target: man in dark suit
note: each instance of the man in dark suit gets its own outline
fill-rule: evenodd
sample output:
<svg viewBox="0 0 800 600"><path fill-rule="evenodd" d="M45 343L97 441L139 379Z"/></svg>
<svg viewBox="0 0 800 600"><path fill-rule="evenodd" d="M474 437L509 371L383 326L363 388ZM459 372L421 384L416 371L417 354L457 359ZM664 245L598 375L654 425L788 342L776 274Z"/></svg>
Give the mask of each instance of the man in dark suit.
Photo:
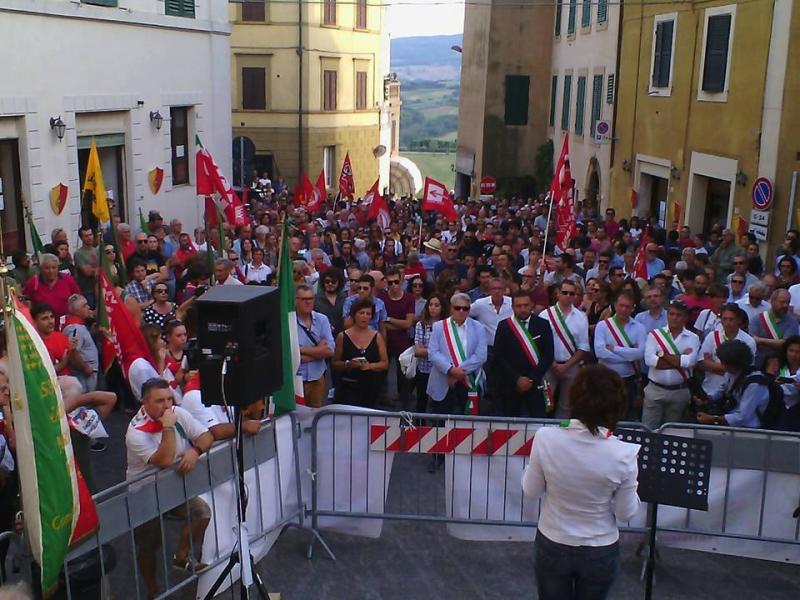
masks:
<svg viewBox="0 0 800 600"><path fill-rule="evenodd" d="M513 295L512 300L513 317L501 321L498 325L494 342L494 351L496 358L495 386L499 393L504 416L509 417L521 417L523 409L532 419L546 417L545 400L539 387L553 360L553 343L552 332L548 322L532 314L533 304L529 293L521 290Z"/></svg>

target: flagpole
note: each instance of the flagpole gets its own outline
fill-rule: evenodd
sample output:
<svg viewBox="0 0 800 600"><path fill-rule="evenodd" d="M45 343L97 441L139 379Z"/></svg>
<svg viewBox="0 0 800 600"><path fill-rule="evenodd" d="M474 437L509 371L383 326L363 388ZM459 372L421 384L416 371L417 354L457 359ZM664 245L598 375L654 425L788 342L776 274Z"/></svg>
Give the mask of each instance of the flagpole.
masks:
<svg viewBox="0 0 800 600"><path fill-rule="evenodd" d="M420 220L419 233L418 238L419 252L422 253L422 246L423 242L422 237L422 232L424 220L424 209L421 209Z"/></svg>
<svg viewBox="0 0 800 600"><path fill-rule="evenodd" d="M549 191L546 197L549 201L549 205L548 214L543 246L542 251L542 257L541 257L538 269L538 275L541 276L542 272L542 268L545 261L546 261L547 243L549 233L552 210L553 204L552 200L552 196Z"/></svg>

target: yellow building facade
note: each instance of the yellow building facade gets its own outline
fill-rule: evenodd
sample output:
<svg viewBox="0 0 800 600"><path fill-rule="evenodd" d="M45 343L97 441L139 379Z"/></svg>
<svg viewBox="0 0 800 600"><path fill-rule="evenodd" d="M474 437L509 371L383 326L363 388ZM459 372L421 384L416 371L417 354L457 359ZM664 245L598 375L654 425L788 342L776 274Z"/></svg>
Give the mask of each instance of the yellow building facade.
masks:
<svg viewBox="0 0 800 600"><path fill-rule="evenodd" d="M677 218L694 232L708 232L715 223L736 229L745 221L762 243L762 253L771 252L779 245L787 229L796 226L798 175L800 168L800 110L796 101L800 86L800 8L790 0L698 1L684 2L648 2L625 5L622 20L619 81L612 157L610 206L616 208L618 217L655 215L669 230ZM753 215L752 188L760 176L773 184L774 200L771 208Z"/></svg>
<svg viewBox="0 0 800 600"><path fill-rule="evenodd" d="M270 178L283 177L292 188L303 171L313 182L324 169L327 188L334 193L338 190L338 178L346 152L350 155L358 195L363 194L379 177L382 186L388 185L390 132L388 103L383 79L388 75L389 44L384 7L365 1L339 2L331 0L317 2L273 3L268 0L263 3L231 4L232 106L233 135L247 137L255 148L255 156L247 168L269 173Z"/></svg>

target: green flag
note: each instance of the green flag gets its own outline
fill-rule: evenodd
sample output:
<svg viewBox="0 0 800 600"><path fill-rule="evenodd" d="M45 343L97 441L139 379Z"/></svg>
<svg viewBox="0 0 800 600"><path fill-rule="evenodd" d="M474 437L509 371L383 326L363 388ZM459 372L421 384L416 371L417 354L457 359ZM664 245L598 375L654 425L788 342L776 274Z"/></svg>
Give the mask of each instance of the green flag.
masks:
<svg viewBox="0 0 800 600"><path fill-rule="evenodd" d="M294 410L298 402L304 404L304 399L302 379L297 374L300 364L300 356L295 308L295 285L294 287L291 253L289 246L289 230L287 222L284 218L282 233L281 246L278 263L278 283L280 298L280 310L282 317L281 339L282 345L282 360L283 386L273 394L275 416Z"/></svg>
<svg viewBox="0 0 800 600"><path fill-rule="evenodd" d="M26 205L25 210L25 214L28 225L31 238L32 246L35 255L38 256L43 252L43 244L36 228L31 212Z"/></svg>
<svg viewBox="0 0 800 600"><path fill-rule="evenodd" d="M138 208L138 213L140 224L141 231L149 235L151 233L149 227L148 223L145 219L143 215L141 207Z"/></svg>
<svg viewBox="0 0 800 600"><path fill-rule="evenodd" d="M9 381L14 428L17 439L17 458L26 533L34 558L41 568L41 586L45 597L55 588L79 514L78 484L69 429L60 390L49 354L42 340L18 304L17 310L7 314L11 323L7 326Z"/></svg>

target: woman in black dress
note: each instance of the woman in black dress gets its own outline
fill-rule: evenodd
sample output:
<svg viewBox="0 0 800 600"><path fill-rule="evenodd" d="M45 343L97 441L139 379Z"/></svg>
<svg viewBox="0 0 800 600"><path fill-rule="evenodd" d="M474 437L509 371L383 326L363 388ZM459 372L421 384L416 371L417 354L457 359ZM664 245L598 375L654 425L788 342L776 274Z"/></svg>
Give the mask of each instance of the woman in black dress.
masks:
<svg viewBox="0 0 800 600"><path fill-rule="evenodd" d="M368 299L355 301L349 313L353 320L353 326L343 332L338 334L332 364L334 369L341 374L335 390L335 403L373 408L379 395L383 376L388 367L388 360L386 346L383 337L369 326L375 311L374 303Z"/></svg>

